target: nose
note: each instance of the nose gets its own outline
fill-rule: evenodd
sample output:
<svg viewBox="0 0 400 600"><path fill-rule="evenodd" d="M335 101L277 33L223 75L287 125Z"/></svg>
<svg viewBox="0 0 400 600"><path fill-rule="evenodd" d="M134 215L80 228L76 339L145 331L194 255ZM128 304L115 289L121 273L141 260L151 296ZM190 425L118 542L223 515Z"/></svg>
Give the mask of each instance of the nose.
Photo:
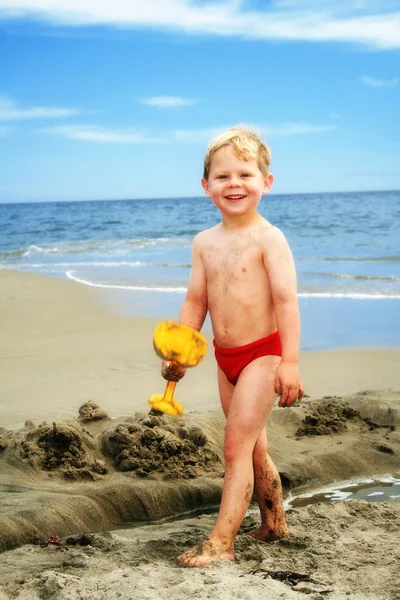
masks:
<svg viewBox="0 0 400 600"><path fill-rule="evenodd" d="M239 178L235 175L232 175L229 181L229 187L238 187L240 184Z"/></svg>

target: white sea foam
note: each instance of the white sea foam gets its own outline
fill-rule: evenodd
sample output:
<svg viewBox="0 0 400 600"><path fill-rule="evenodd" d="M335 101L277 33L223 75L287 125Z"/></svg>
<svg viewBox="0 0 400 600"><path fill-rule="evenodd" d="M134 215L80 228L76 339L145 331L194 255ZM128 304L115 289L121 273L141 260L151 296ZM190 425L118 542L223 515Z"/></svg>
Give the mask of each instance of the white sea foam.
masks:
<svg viewBox="0 0 400 600"><path fill-rule="evenodd" d="M12 268L27 269L38 269L55 268L59 267L64 268L89 267L163 267L167 268L171 267L175 268L190 268L190 264L184 263L165 263L133 261L82 261L78 262L65 262L43 263L18 263L18 265L12 266Z"/></svg>
<svg viewBox="0 0 400 600"><path fill-rule="evenodd" d="M42 253L47 254L52 253L56 253L60 252L60 250L57 246L55 247L50 247L46 248L39 246L32 244L34 245L31 245L25 249L21 249L22 253L22 256L30 256L33 252L38 253Z"/></svg>
<svg viewBox="0 0 400 600"><path fill-rule="evenodd" d="M363 299L372 300L395 299L400 299L400 294L380 294L366 293L344 292L300 292L297 297L301 297L308 298L306 297L323 298L336 298Z"/></svg>
<svg viewBox="0 0 400 600"><path fill-rule="evenodd" d="M192 243L192 239L184 237L161 237L152 239L147 238L121 239L108 239L70 240L66 241L60 240L55 244L30 244L30 245L0 252L2 256L11 258L20 256L25 257L39 255L56 254L101 254L110 252L117 255L129 253L133 250L148 249L166 249L168 250L190 248Z"/></svg>
<svg viewBox="0 0 400 600"><path fill-rule="evenodd" d="M299 275L308 275L321 277L335 279L344 279L362 281L400 281L400 277L392 275L383 276L381 275L370 275L356 274L334 273L325 272L317 271L299 271Z"/></svg>
<svg viewBox="0 0 400 600"><path fill-rule="evenodd" d="M97 283L84 279L79 279L70 269L80 267L96 268L97 267L105 268L122 267L142 268L150 267L183 268L190 268L190 265L186 264L148 263L137 261L127 261L107 262L99 261L97 262L84 262L72 263L68 262L64 263L60 262L54 263L31 263L12 265L0 263L0 270L23 270L42 269L48 272L55 272L64 271L67 277L74 280L89 286L116 289L127 289L140 291L178 293L186 292L187 287L179 286L147 286L121 285L109 282L105 283ZM400 294L384 294L341 292L298 292L298 298L305 298L338 299L361 300L400 300Z"/></svg>
<svg viewBox="0 0 400 600"><path fill-rule="evenodd" d="M187 287L181 286L153 286L123 285L109 282L105 283L98 283L80 278L74 274L73 270L67 270L65 273L68 278L75 281L92 287L96 287L112 289L120 289L150 292L183 293L187 292ZM310 293L299 293L297 297L302 298L351 299L357 300L361 299L370 300L377 300L400 299L400 295L367 294L351 293L325 293L314 292ZM77 267L79 266L86 267L100 266L105 267L110 266L133 266L137 267L150 265L137 262L115 263L115 265L111 263L102 263L58 263L54 265L46 264L40 267L55 270L59 267L64 268ZM39 265L26 265L26 268L40 268ZM167 265L173 267L184 267L188 265ZM155 263L151 266L167 266ZM0 268L10 268L6 265L0 265Z"/></svg>
<svg viewBox="0 0 400 600"><path fill-rule="evenodd" d="M24 269L34 269L57 268L59 267L64 268L87 267L137 267L158 266L155 264L143 263L139 261L118 261L114 262L108 261L82 261L80 262L73 262L37 263L19 263L17 268Z"/></svg>
<svg viewBox="0 0 400 600"><path fill-rule="evenodd" d="M114 289L127 290L149 292L177 293L185 293L188 289L185 287L160 287L140 286L128 285L108 284L104 284L96 283L79 278L74 275L72 271L67 271L66 276L70 279L76 282L84 284L92 287L101 288Z"/></svg>

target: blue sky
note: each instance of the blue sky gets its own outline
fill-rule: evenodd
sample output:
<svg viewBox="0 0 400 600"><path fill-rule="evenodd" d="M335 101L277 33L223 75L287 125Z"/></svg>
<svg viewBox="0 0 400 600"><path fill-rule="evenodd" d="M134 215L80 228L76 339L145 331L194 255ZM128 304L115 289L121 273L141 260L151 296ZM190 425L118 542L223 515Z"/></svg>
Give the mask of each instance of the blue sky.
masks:
<svg viewBox="0 0 400 600"><path fill-rule="evenodd" d="M211 136L226 128L242 122L259 129L272 150L273 193L400 189L400 1L382 0L218 0L0 0L0 201L63 200L194 196L203 194L200 184L204 151Z"/></svg>

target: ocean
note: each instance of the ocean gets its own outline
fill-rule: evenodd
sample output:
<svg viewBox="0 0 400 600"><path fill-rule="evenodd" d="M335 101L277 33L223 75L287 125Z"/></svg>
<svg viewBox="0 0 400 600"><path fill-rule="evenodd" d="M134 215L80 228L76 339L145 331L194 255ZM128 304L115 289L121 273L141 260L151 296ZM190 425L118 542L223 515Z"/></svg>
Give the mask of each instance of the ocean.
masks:
<svg viewBox="0 0 400 600"><path fill-rule="evenodd" d="M0 269L13 269L37 272L73 280L82 284L102 289L106 300L117 310L129 315L149 315L165 318L176 318L185 293L190 267L192 238L201 230L219 222L219 213L208 198L193 198L0 204ZM302 349L369 346L376 347L400 346L400 191L379 192L273 195L264 197L260 204L260 213L284 232L293 252L297 268L299 300L302 317Z"/></svg>

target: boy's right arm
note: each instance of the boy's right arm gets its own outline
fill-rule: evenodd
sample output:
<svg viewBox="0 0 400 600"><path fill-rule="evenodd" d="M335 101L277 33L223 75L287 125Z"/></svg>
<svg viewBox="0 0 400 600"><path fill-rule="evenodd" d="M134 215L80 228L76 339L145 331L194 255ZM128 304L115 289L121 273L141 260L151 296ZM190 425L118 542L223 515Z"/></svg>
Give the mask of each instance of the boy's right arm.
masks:
<svg viewBox="0 0 400 600"><path fill-rule="evenodd" d="M200 331L206 316L208 307L207 294L207 287L206 276L203 262L201 257L202 241L201 243L202 235L201 233L194 238L192 249L192 263L187 292L179 315L179 322Z"/></svg>
<svg viewBox="0 0 400 600"><path fill-rule="evenodd" d="M208 307L207 294L207 285L205 271L201 256L201 249L202 245L201 240L202 234L198 234L193 241L192 252L192 263L187 292L179 314L179 322L200 331L206 316ZM168 361L162 361L161 373L164 378L171 381L179 381L185 374L186 368L180 366L179 370L173 370L173 365Z"/></svg>

